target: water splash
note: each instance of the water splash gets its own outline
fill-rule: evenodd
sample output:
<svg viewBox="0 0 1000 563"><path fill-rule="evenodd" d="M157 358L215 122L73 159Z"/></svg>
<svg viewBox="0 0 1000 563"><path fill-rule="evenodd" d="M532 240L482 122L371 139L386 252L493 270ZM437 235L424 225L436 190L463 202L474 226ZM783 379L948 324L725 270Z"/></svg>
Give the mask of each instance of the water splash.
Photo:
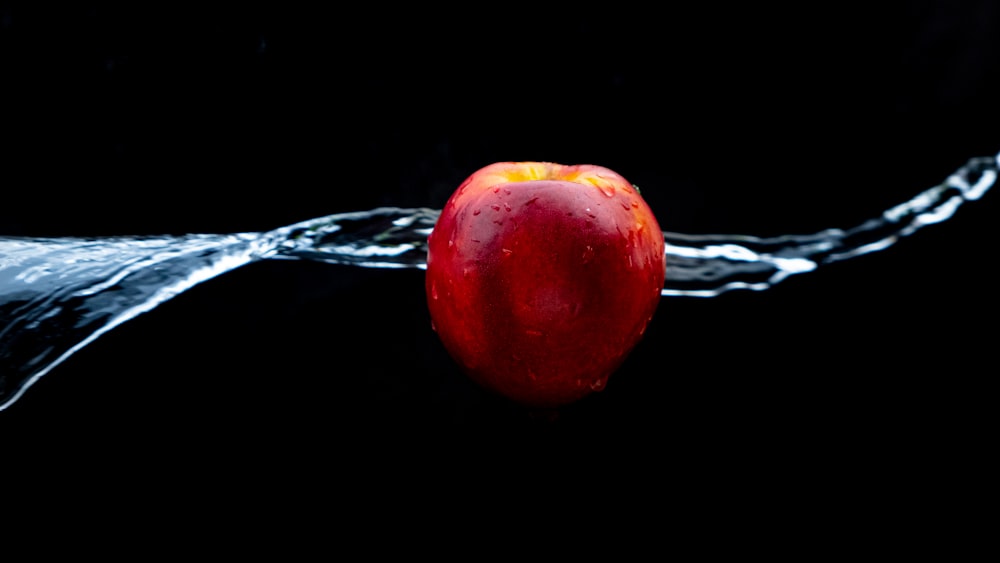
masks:
<svg viewBox="0 0 1000 563"><path fill-rule="evenodd" d="M668 273L663 296L687 296L712 297L733 289L765 290L792 275L813 271L819 266L860 256L885 249L922 228L949 219L964 202L979 200L996 181L1000 164L1000 155L974 158L947 178L944 182L925 191L908 201L887 210L879 216L847 230L829 229L810 235L787 235L765 238L742 235L687 235L676 233L665 233Z"/></svg>
<svg viewBox="0 0 1000 563"><path fill-rule="evenodd" d="M426 268L427 240L440 212L432 209L378 208L370 211L339 214L306 221L264 233L148 237L36 238L0 237L0 411L10 406L37 380L104 333L204 281L261 259L295 259L374 268ZM768 238L739 235L693 235L665 232L667 270L663 296L712 297L734 289L764 290L793 275L809 272L823 265L885 249L923 227L949 219L964 202L978 200L996 182L1000 161L999 156L974 158L941 183L849 230L829 229L810 235L790 235Z"/></svg>

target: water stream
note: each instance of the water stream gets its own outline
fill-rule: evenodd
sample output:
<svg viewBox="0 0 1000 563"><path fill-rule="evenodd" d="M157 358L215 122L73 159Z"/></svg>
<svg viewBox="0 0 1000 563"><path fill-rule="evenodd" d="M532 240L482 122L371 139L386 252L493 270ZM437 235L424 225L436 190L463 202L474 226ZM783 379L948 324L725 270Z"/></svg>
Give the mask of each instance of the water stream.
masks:
<svg viewBox="0 0 1000 563"><path fill-rule="evenodd" d="M38 238L0 237L0 411L12 405L34 382L104 333L204 281L260 259L290 259L377 268L425 268L427 239L440 212L432 209L379 208L374 210L330 215L286 226L269 232L211 235L78 238ZM788 235L766 238L743 235L693 235L665 232L667 271L663 297L712 297L735 289L764 290L793 275L814 271L820 266L882 250L922 228L949 219L963 203L981 198L997 180L1000 155L974 158L939 184L849 230L829 229L810 235Z"/></svg>

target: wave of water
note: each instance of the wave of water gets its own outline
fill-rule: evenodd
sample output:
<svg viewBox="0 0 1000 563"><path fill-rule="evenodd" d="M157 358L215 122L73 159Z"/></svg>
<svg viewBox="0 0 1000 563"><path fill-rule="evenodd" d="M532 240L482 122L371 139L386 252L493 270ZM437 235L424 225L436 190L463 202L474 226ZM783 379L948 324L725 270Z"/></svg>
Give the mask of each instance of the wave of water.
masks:
<svg viewBox="0 0 1000 563"><path fill-rule="evenodd" d="M440 212L432 209L379 208L369 211L337 214L301 222L263 233L145 237L49 238L0 237L0 411L10 406L37 380L104 333L204 281L261 259L295 259L374 268L426 268L427 239ZM820 266L882 250L926 226L948 220L964 202L980 199L996 182L1000 161L999 156L974 158L939 184L851 229L828 229L814 234L762 238L744 235L693 235L665 232L667 271L663 295L674 297L712 297L735 289L764 290L793 275L814 271Z"/></svg>

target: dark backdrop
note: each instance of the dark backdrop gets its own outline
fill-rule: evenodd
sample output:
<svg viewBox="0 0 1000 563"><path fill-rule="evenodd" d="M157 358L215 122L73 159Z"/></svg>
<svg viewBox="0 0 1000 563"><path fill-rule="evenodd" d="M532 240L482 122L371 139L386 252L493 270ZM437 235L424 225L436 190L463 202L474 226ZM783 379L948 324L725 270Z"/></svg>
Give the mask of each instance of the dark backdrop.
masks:
<svg viewBox="0 0 1000 563"><path fill-rule="evenodd" d="M480 166L506 159L606 165L638 184L666 230L694 233L789 234L853 226L941 181L969 158L1000 152L996 99L1000 99L1000 6L983 2L916 1L891 9L668 8L655 11L544 12L511 8L457 15L383 6L368 10L202 9L7 6L0 11L1 168L0 233L7 235L91 235L259 231L318 216L385 205L441 207L456 185ZM993 192L945 224L931 227L891 249L788 280L766 293L733 293L711 299L665 298L644 340L604 391L556 413L532 413L483 392L460 375L430 330L420 271L382 271L293 262L259 263L211 281L106 335L46 377L0 419L12 434L84 450L92 457L125 450L150 459L273 460L315 476L364 467L371 451L392 457L396 484L411 469L440 459L440 452L498 452L494 459L524 463L578 450L679 483L697 475L734 494L754 494L734 484L754 469L778 483L807 482L832 469L834 490L849 490L852 479L894 487L931 459L972 467L988 421L995 289L991 280L997 206Z"/></svg>

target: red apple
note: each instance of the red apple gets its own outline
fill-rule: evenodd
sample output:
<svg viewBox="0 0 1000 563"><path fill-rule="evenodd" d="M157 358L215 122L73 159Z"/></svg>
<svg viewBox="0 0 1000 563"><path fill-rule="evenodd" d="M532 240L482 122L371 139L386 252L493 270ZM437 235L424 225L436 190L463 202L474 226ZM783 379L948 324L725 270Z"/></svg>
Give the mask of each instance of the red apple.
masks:
<svg viewBox="0 0 1000 563"><path fill-rule="evenodd" d="M463 182L445 205L428 241L426 292L432 324L448 352L475 382L524 405L550 407L567 404L604 388L610 375L617 369L642 336L659 303L665 275L664 239L657 220L634 186L614 171L595 165L568 166L541 162L499 162L480 169Z"/></svg>

